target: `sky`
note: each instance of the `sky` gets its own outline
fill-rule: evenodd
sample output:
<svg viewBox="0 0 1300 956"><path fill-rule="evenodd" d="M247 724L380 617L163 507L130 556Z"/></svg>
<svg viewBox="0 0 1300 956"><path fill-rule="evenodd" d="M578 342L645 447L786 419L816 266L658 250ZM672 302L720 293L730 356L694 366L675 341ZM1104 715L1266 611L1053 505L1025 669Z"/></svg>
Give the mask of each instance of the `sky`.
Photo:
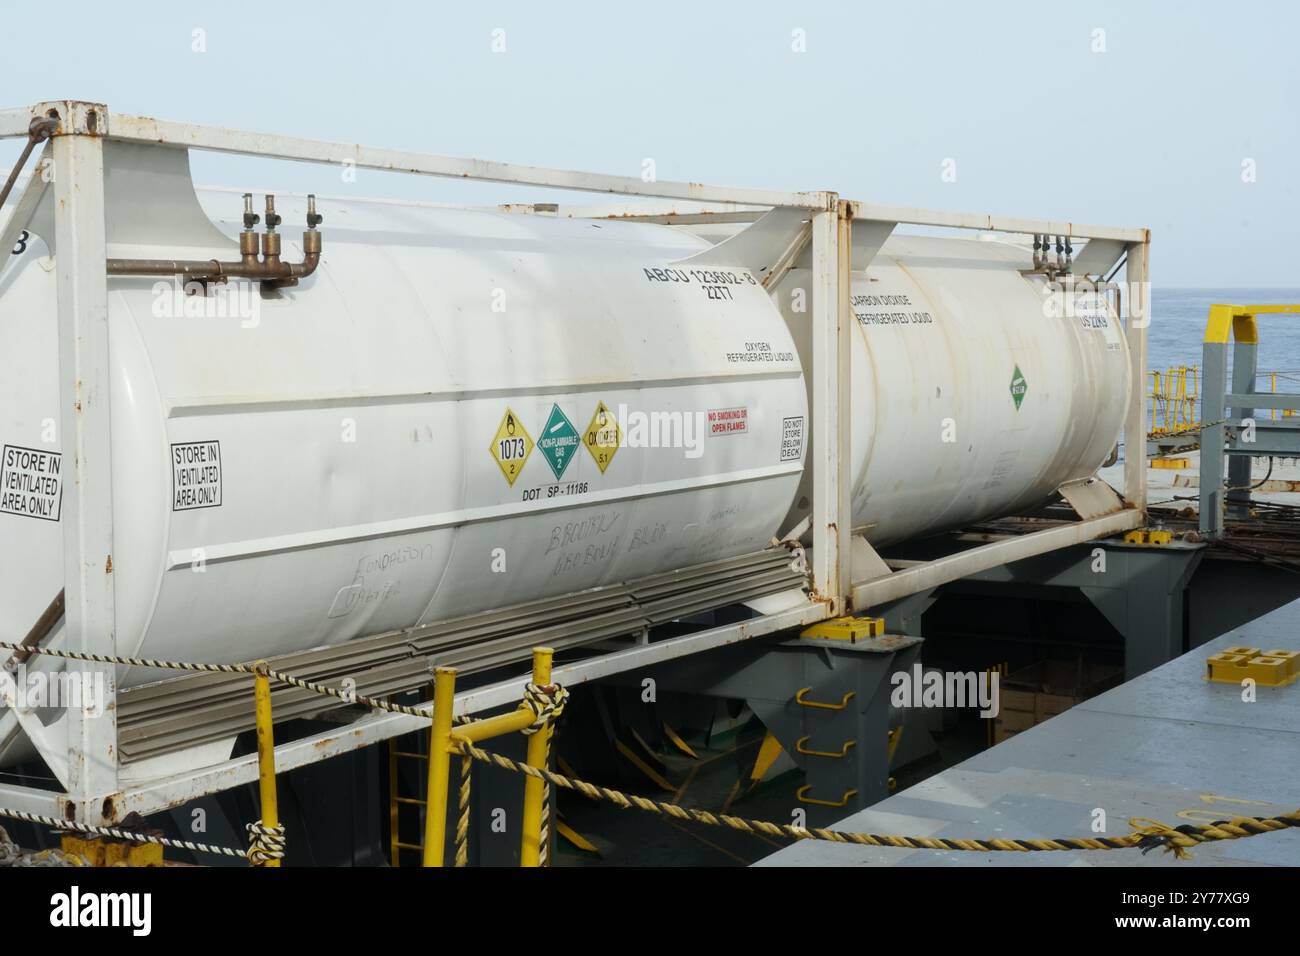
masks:
<svg viewBox="0 0 1300 956"><path fill-rule="evenodd" d="M865 202L1152 228L1152 279L1157 286L1296 287L1300 80L1292 43L1300 27L1300 4L1090 0L1086 3L913 0L886 3L764 2L546 3L212 2L59 3L0 0L6 35L0 108L68 97L106 103L109 109L190 122L437 153L639 176L649 158L658 178L797 190L828 189ZM557 201L554 192L364 172L349 184L333 169L206 154L193 163L200 184L463 202ZM3 143L0 164L7 169L18 147Z"/></svg>

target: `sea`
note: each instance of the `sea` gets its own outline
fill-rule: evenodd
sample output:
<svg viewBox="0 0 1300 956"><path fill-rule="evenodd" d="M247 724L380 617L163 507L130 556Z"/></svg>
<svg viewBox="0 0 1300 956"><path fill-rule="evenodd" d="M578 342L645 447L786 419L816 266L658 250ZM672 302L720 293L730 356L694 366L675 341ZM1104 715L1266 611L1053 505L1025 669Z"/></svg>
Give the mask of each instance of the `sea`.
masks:
<svg viewBox="0 0 1300 956"><path fill-rule="evenodd" d="M1151 290L1152 308L1151 324L1148 329L1148 369L1161 370L1179 366L1200 366L1202 362L1202 344L1210 306L1214 304L1275 304L1300 303L1300 289L1258 288L1163 288L1155 284ZM1300 314L1294 315L1267 315L1258 317L1259 339L1258 366L1261 371L1279 372L1279 376L1300 378ZM1291 390L1279 380L1277 391Z"/></svg>

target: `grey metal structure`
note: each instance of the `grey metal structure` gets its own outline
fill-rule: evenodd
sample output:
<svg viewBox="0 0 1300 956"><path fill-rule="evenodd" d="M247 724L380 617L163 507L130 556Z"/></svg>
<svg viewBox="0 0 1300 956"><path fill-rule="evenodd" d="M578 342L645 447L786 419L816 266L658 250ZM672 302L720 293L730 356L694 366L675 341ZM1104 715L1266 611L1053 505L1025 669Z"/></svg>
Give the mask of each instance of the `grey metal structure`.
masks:
<svg viewBox="0 0 1300 956"><path fill-rule="evenodd" d="M1088 836L1103 810L1106 835L1128 834L1130 817L1149 817L1171 825L1211 822L1239 815L1262 816L1293 812L1300 797L1300 765L1288 757L1300 749L1300 687L1258 688L1256 702L1244 702L1241 686L1205 681L1206 656L1234 643L1300 649L1293 609L1257 621L1061 714L867 809L838 820L835 829L886 834L1009 839ZM892 849L803 841L775 853L758 864L778 866L1166 866L1296 865L1300 858L1300 830L1287 831L1198 847L1189 861L1176 861L1172 855L1128 850L1096 852L994 853Z"/></svg>
<svg viewBox="0 0 1300 956"><path fill-rule="evenodd" d="M1213 305L1203 347L1199 516L1200 533L1211 540L1224 534L1225 510L1235 516L1244 516L1251 500L1251 458L1261 456L1300 456L1300 418L1256 418L1256 410L1283 410L1300 408L1300 393L1258 392L1256 380L1258 369L1258 331L1255 319L1256 314L1300 312L1300 305ZM1229 333L1232 337L1231 385L1228 371ZM1228 462L1226 489L1223 482L1225 457Z"/></svg>
<svg viewBox="0 0 1300 956"><path fill-rule="evenodd" d="M845 807L866 806L887 795L891 755L888 732L892 730L889 694L891 674L909 669L919 658L921 638L892 634L856 642L818 638L798 638L777 642L754 642L730 652L714 652L637 671L623 679L652 680L657 691L680 692L745 701L767 730L775 736L806 777L797 797L810 825L825 825Z"/></svg>

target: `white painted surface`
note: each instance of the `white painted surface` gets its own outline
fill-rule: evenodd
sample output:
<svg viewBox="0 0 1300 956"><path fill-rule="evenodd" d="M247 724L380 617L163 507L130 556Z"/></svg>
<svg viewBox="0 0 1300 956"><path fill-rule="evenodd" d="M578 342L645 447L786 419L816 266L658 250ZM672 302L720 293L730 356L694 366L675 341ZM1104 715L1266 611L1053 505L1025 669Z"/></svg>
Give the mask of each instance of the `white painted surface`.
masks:
<svg viewBox="0 0 1300 956"><path fill-rule="evenodd" d="M853 285L852 422L853 523L876 546L955 526L1038 503L1067 481L1093 474L1115 445L1127 406L1130 378L1126 342L1114 314L1067 315L1063 293L1043 294L1044 278L1022 275L1028 256L1008 243L896 235L889 238L869 268L855 272ZM774 294L802 346L809 313L795 311L797 289L808 289L808 271L794 268ZM1018 409L1010 388L1017 367L1028 385ZM806 513L806 481L787 526Z"/></svg>

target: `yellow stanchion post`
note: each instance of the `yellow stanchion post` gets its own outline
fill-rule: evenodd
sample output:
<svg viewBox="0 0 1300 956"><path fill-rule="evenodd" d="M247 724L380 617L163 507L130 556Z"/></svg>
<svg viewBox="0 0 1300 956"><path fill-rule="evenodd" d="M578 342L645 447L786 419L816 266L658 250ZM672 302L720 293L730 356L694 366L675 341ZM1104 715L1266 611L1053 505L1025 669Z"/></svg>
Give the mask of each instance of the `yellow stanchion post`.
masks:
<svg viewBox="0 0 1300 956"><path fill-rule="evenodd" d="M543 838L543 818L550 810L545 804L546 789L544 781L528 776L524 782L524 796L521 853L521 867L537 867L541 865L541 846ZM527 764L537 769L545 769L548 761L549 747L552 730L549 725L528 737L526 760ZM533 683L539 686L550 685L554 650L545 646L533 649Z"/></svg>
<svg viewBox="0 0 1300 956"><path fill-rule="evenodd" d="M430 744L423 863L424 867L443 867L444 857L450 772L451 736L452 730L456 672L454 668L438 667L435 672L435 687Z"/></svg>
<svg viewBox="0 0 1300 956"><path fill-rule="evenodd" d="M258 754L261 825L270 830L279 826L274 747L272 704L267 662L260 661L255 664L255 700L256 734ZM268 859L259 865L267 867L281 867L280 859Z"/></svg>

